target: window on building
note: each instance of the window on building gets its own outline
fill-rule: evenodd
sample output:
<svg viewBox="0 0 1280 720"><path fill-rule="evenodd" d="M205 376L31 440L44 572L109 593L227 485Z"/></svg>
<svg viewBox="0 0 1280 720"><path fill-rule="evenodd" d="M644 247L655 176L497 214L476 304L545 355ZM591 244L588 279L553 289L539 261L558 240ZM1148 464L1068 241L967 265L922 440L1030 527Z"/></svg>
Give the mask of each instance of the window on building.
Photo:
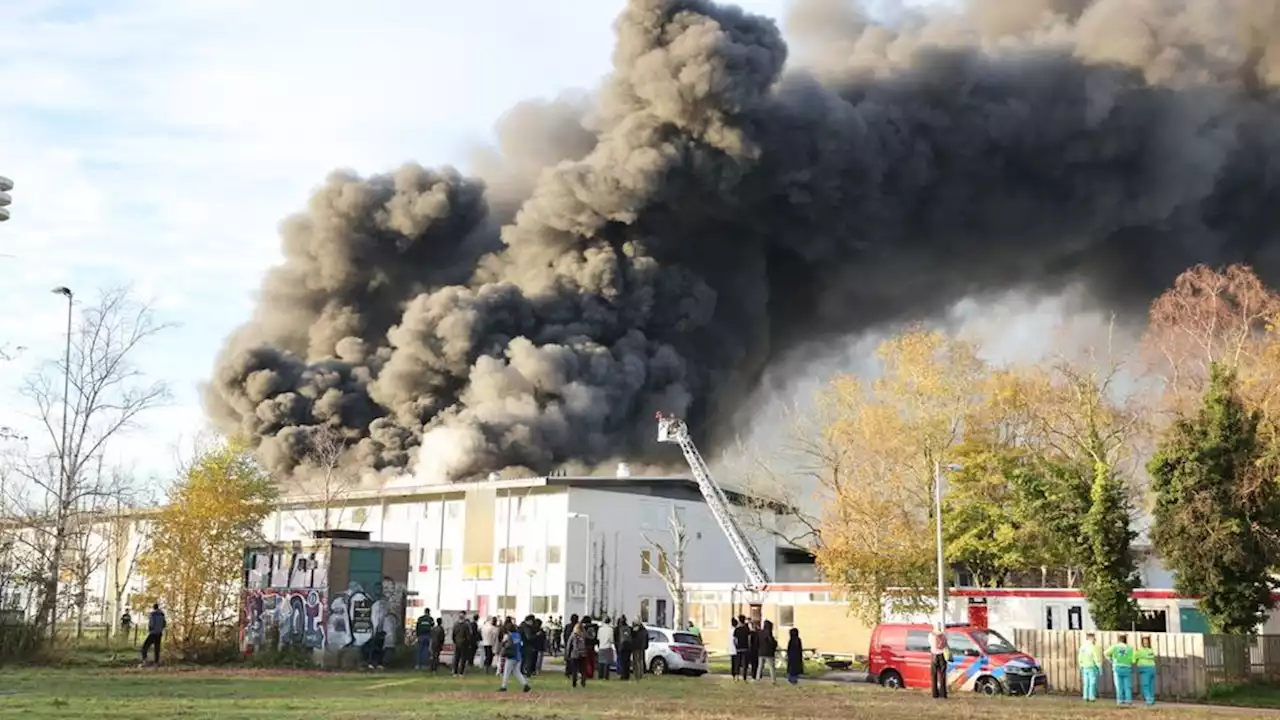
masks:
<svg viewBox="0 0 1280 720"><path fill-rule="evenodd" d="M560 546L548 546L546 550L547 564L558 564L562 562L561 555L562 557L562 550Z"/></svg>
<svg viewBox="0 0 1280 720"><path fill-rule="evenodd" d="M650 612L651 600L648 598L642 598L640 601L640 619L642 623L650 623Z"/></svg>
<svg viewBox="0 0 1280 720"><path fill-rule="evenodd" d="M778 608L778 621L780 626L791 627L795 627L794 610L794 605L780 605Z"/></svg>
<svg viewBox="0 0 1280 720"><path fill-rule="evenodd" d="M658 573L664 576L667 572L667 559L665 553L658 552Z"/></svg>
<svg viewBox="0 0 1280 720"><path fill-rule="evenodd" d="M499 564L510 563L512 564L524 562L524 548L520 546L499 549Z"/></svg>
<svg viewBox="0 0 1280 720"><path fill-rule="evenodd" d="M550 596L532 596L532 607L531 612L535 614L555 614L559 612L559 596L554 595Z"/></svg>
<svg viewBox="0 0 1280 720"><path fill-rule="evenodd" d="M817 592L813 593L809 593L809 601L816 603L825 603L830 601L830 594L826 592Z"/></svg>
<svg viewBox="0 0 1280 720"><path fill-rule="evenodd" d="M450 549L437 549L435 552L435 562L437 569L442 570L450 569L452 566L452 553Z"/></svg>
<svg viewBox="0 0 1280 720"><path fill-rule="evenodd" d="M516 597L512 595L501 595L497 597L498 609L502 611L514 612L516 608Z"/></svg>
<svg viewBox="0 0 1280 720"><path fill-rule="evenodd" d="M651 550L646 549L641 551L641 562L640 573L643 575L649 575L651 571Z"/></svg>
<svg viewBox="0 0 1280 720"><path fill-rule="evenodd" d="M444 502L445 514L448 519L457 519L460 515L462 507L462 501Z"/></svg>
<svg viewBox="0 0 1280 720"><path fill-rule="evenodd" d="M909 652L931 652L929 641L929 633L925 631L908 631L905 646L905 650Z"/></svg>
<svg viewBox="0 0 1280 720"><path fill-rule="evenodd" d="M720 606L717 604L708 604L702 606L702 622L701 627L704 629L718 629L720 626Z"/></svg>

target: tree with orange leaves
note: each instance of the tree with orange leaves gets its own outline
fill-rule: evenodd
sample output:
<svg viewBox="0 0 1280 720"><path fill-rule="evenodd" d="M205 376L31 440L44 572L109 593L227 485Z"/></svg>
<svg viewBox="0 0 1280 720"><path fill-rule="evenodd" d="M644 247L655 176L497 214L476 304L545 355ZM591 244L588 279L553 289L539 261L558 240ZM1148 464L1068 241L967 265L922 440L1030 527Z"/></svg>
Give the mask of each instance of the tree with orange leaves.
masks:
<svg viewBox="0 0 1280 720"><path fill-rule="evenodd" d="M1151 307L1149 325L1143 344L1154 371L1164 382L1164 405L1176 415L1183 416L1197 409L1209 386L1210 368L1214 363L1238 375L1241 394L1247 404L1261 410L1273 405L1280 390L1280 354L1273 325L1280 316L1280 294L1265 286L1247 265L1233 265L1221 271L1199 264L1178 276L1173 287L1158 298Z"/></svg>
<svg viewBox="0 0 1280 720"><path fill-rule="evenodd" d="M846 590L855 614L869 622L878 622L886 608L895 613L928 609L931 588L937 579L932 557L934 545L932 492L935 464L950 462L962 439L967 423L982 405L988 369L973 344L953 339L940 332L914 329L883 342L876 353L884 371L872 384L850 375L836 376L823 391L818 402L824 457L834 458L823 477L826 502L820 528L822 541L816 558L826 578Z"/></svg>

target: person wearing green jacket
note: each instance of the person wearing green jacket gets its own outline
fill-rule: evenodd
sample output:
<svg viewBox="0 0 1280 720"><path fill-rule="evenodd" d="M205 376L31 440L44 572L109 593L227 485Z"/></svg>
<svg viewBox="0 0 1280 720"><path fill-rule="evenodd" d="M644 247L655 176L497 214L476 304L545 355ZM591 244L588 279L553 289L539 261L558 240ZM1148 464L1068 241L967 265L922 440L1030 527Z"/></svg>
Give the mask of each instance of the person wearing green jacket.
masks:
<svg viewBox="0 0 1280 720"><path fill-rule="evenodd" d="M1140 646L1135 653L1135 663L1138 671L1139 685L1145 704L1151 706L1155 704L1156 658L1156 653L1151 644L1151 636L1143 636L1140 640Z"/></svg>
<svg viewBox="0 0 1280 720"><path fill-rule="evenodd" d="M1127 644L1127 634L1119 634L1117 642L1106 650L1105 657L1112 663L1117 700L1117 704L1126 707L1132 704L1134 649Z"/></svg>
<svg viewBox="0 0 1280 720"><path fill-rule="evenodd" d="M1096 701L1098 681L1103 663L1102 654L1096 643L1096 637L1092 632L1085 635L1085 641L1081 646L1078 653L1078 663L1082 678L1082 691L1083 699L1087 702Z"/></svg>

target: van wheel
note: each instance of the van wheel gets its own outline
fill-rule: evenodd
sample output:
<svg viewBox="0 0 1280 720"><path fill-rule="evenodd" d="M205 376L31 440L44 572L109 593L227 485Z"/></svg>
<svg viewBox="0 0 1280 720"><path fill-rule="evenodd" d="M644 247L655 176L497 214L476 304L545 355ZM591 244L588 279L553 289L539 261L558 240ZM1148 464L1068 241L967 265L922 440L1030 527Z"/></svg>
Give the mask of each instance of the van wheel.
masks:
<svg viewBox="0 0 1280 720"><path fill-rule="evenodd" d="M661 657L657 657L652 662L650 666L650 673L654 675L662 675L666 674L668 668L666 660Z"/></svg>
<svg viewBox="0 0 1280 720"><path fill-rule="evenodd" d="M883 687L896 690L904 688L904 683L901 675L895 671L890 670L881 674L880 679L880 683Z"/></svg>
<svg viewBox="0 0 1280 720"><path fill-rule="evenodd" d="M980 693L987 696L1003 695L1003 688L1000 682L994 678L990 677L983 677L978 682L975 689Z"/></svg>

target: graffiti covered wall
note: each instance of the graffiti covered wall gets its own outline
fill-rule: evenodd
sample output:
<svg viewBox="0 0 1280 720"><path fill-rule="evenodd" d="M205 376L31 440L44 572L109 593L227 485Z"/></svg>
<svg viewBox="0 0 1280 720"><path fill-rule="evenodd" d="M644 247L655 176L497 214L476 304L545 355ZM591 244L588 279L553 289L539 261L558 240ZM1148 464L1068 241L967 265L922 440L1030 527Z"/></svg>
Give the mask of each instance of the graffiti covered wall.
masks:
<svg viewBox="0 0 1280 720"><path fill-rule="evenodd" d="M386 648L403 642L407 576L407 548L350 548L335 544L320 548L263 548L246 550L241 635L243 648L246 653L292 646L320 652L362 647L382 630Z"/></svg>

